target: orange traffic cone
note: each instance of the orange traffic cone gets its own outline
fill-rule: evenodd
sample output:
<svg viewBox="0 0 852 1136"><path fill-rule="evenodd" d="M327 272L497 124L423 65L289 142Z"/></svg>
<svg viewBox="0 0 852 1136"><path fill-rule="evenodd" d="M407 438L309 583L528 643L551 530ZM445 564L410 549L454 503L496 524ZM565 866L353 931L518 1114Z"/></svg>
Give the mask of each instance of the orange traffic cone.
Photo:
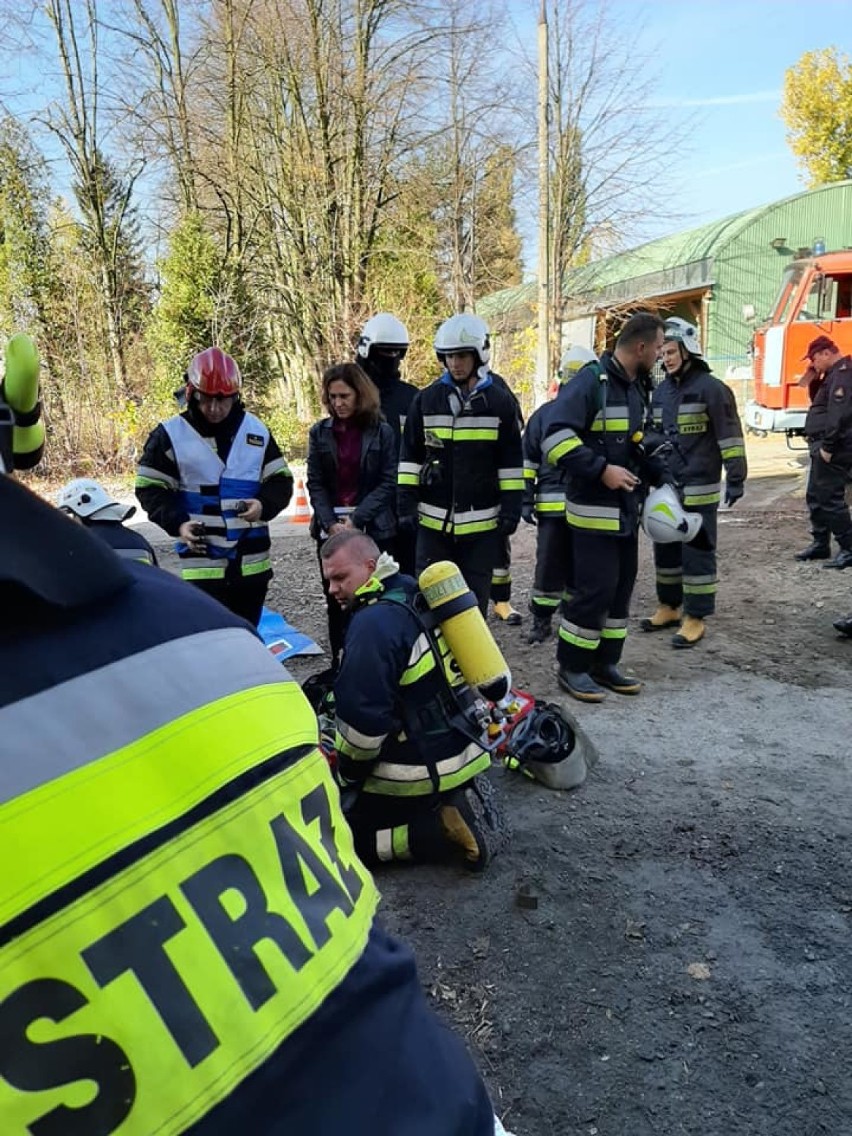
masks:
<svg viewBox="0 0 852 1136"><path fill-rule="evenodd" d="M312 514L303 479L299 478L296 482L294 495L292 512L288 512L286 518L289 523L298 524L309 524L311 520Z"/></svg>

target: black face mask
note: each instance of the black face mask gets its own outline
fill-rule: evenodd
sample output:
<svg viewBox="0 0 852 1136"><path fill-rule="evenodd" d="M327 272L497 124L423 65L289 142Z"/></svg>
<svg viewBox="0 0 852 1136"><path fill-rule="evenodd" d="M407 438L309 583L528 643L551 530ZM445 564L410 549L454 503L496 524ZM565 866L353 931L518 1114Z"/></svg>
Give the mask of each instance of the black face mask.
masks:
<svg viewBox="0 0 852 1136"><path fill-rule="evenodd" d="M379 386L389 384L399 378L402 358L400 355L384 355L374 351L367 358L365 368L371 379Z"/></svg>

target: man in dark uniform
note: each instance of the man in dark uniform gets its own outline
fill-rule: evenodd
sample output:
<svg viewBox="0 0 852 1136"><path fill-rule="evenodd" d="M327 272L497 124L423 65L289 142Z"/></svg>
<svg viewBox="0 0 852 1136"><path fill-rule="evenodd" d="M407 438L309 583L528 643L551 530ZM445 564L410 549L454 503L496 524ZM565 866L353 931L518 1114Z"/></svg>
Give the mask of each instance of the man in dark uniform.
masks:
<svg viewBox="0 0 852 1136"><path fill-rule="evenodd" d="M374 315L364 326L356 346L357 363L364 369L379 391L382 414L394 432L397 462L399 458L402 433L410 406L417 393L417 387L401 379L400 368L410 343L408 330L397 317L385 312ZM399 529L390 543L390 551L404 573L413 575L415 564L416 527L410 523Z"/></svg>
<svg viewBox="0 0 852 1136"><path fill-rule="evenodd" d="M625 322L612 353L604 351L599 363L590 363L559 390L550 413L541 453L567 473L566 518L572 530L573 562L572 596L563 604L557 652L559 684L574 698L588 702L602 702L607 689L623 695L639 694L641 682L617 669L626 637L629 606L638 567L638 488L644 479L658 485L665 471L646 458L640 444L647 406L647 386L663 340L664 321L649 313L638 313Z"/></svg>
<svg viewBox="0 0 852 1136"><path fill-rule="evenodd" d="M826 568L843 569L852 566L852 517L845 498L845 491L852 472L852 358L841 355L833 341L823 335L810 343L807 354L815 371L825 375L819 401L824 405L823 432L814 459L814 492L820 518L834 536L840 548L836 556L824 564Z"/></svg>

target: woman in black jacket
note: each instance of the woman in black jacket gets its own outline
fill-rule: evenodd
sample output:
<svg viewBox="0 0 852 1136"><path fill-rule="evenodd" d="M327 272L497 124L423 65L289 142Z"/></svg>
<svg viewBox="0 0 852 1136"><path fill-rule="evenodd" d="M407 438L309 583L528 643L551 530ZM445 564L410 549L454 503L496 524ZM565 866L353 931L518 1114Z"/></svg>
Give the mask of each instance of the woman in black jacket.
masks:
<svg viewBox="0 0 852 1136"><path fill-rule="evenodd" d="M384 550L396 532L395 504L397 469L396 441L392 428L382 420L378 390L362 369L353 362L329 367L323 374L321 398L330 415L314 425L309 432L307 467L307 487L313 511L311 534L317 542L317 552L328 536L349 527L365 531ZM344 636L344 615L336 601L329 596L327 586L323 579L328 614L329 637L333 666L337 663Z"/></svg>

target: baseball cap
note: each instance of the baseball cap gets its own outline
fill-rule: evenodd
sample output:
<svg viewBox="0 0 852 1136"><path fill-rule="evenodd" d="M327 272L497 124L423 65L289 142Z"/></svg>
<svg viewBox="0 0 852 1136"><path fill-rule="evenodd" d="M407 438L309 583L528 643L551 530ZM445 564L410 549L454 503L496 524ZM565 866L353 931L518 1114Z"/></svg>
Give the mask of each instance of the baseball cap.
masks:
<svg viewBox="0 0 852 1136"><path fill-rule="evenodd" d="M814 355L818 352L825 350L838 351L837 346L832 339L825 335L820 335L811 341L807 349L806 354L801 358L812 360Z"/></svg>

